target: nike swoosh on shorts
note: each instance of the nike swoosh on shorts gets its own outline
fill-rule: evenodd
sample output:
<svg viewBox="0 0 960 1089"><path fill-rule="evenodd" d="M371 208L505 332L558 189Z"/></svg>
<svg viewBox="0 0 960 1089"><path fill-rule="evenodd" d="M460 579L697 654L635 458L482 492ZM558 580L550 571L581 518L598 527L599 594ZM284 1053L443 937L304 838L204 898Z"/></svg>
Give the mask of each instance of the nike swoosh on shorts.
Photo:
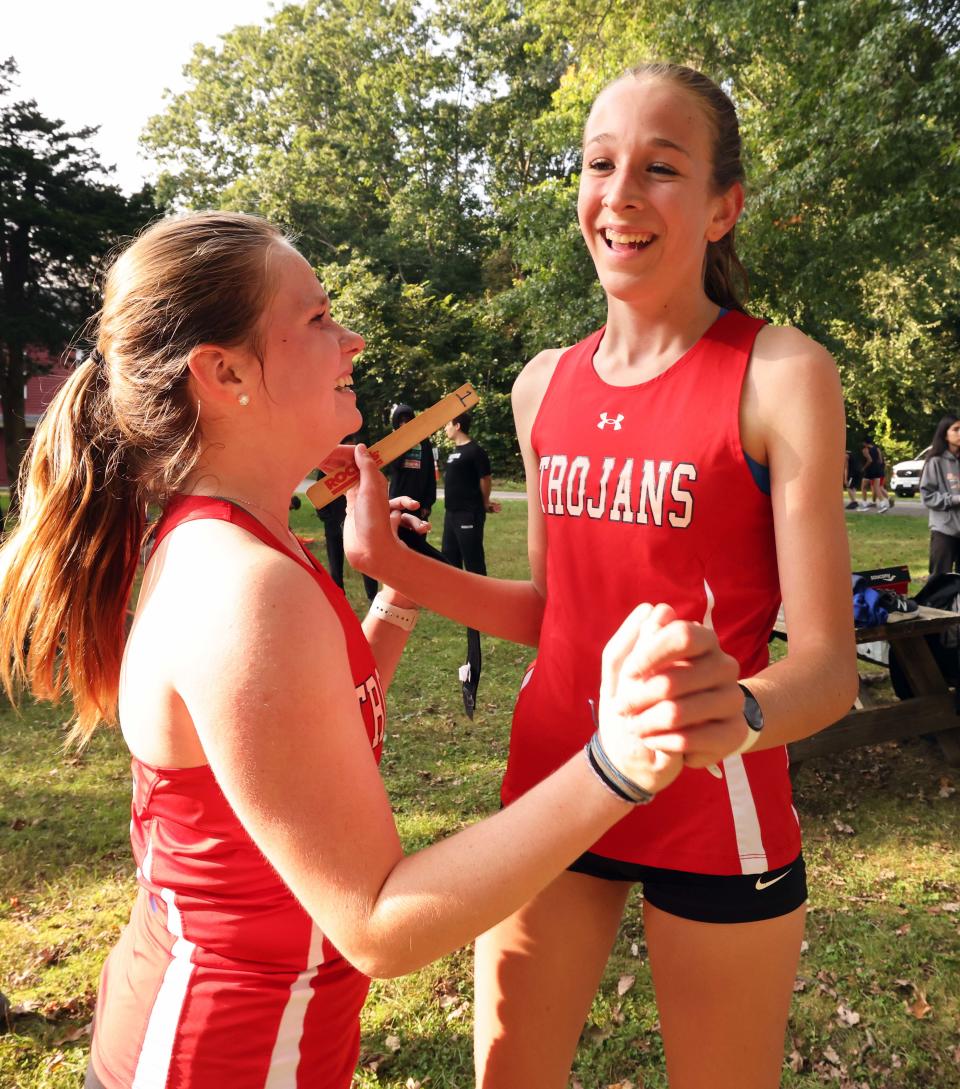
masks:
<svg viewBox="0 0 960 1089"><path fill-rule="evenodd" d="M761 891L786 877L791 872L791 868L771 880L764 882L761 877L756 880L755 888L759 891Z"/></svg>

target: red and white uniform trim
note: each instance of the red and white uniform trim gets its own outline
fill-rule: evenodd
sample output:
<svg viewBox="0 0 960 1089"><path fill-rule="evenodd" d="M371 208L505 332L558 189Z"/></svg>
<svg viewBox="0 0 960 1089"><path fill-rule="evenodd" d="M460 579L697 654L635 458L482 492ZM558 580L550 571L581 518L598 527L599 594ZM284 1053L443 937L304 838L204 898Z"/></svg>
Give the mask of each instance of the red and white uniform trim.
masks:
<svg viewBox="0 0 960 1089"><path fill-rule="evenodd" d="M540 469L539 493L547 534L547 599L536 666L525 675L515 709L509 761L501 795L507 804L569 759L588 738L593 727L587 701L598 698L602 646L639 602L669 602L680 617L713 626L724 650L738 660L741 678L753 676L768 663L767 643L780 601L771 503L754 479L740 443L739 414L742 387L754 340L763 323L737 311L723 314L688 352L655 379L631 387L612 386L599 377L592 362L605 330L601 329L563 354L546 391L531 434ZM800 851L799 825L792 804L786 749L782 747L727 758L720 781L703 770L687 769L649 805L635 810L593 846L594 853L636 864L714 875L763 873L791 862Z"/></svg>
<svg viewBox="0 0 960 1089"><path fill-rule="evenodd" d="M102 970L91 1058L98 1077L108 1089L337 1089L349 1087L359 1051L359 1015L370 981L345 960L321 932L247 834L227 802L208 765L177 770L152 767L134 758L131 837L139 887L131 918ZM310 571L339 616L360 708L374 759L379 760L385 724L384 697L372 652L346 599L321 567L287 549L246 512L222 500L189 496L171 504L158 530L158 540L184 520L216 518L235 522Z"/></svg>

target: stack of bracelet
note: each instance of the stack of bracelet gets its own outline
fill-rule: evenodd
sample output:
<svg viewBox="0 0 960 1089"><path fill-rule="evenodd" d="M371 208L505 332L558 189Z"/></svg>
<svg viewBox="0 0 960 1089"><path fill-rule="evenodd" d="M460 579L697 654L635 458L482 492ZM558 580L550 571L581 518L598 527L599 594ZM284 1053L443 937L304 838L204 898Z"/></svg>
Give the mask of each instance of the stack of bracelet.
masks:
<svg viewBox="0 0 960 1089"><path fill-rule="evenodd" d="M587 760L596 775L607 789L622 799L635 805L649 804L655 796L622 774L614 765L602 747L598 731L595 731L584 750Z"/></svg>

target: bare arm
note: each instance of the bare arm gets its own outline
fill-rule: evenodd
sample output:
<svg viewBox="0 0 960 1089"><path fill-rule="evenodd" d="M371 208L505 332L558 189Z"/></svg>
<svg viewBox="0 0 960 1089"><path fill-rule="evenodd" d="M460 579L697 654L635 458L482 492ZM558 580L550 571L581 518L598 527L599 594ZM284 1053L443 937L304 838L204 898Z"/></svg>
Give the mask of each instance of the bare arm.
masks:
<svg viewBox="0 0 960 1089"><path fill-rule="evenodd" d="M498 579L470 573L437 562L406 548L391 530L385 514L382 481L364 447L356 447L354 455L361 472L361 482L348 496L348 511L344 534L345 550L351 565L388 584L410 599L457 622L495 636L536 647L545 604L545 535L538 495L538 467L530 443L530 431L545 390L561 352L556 350L542 353L530 362L516 381L513 393L514 414L526 473L528 498L528 548L532 577L530 581Z"/></svg>
<svg viewBox="0 0 960 1089"><path fill-rule="evenodd" d="M253 563L235 564L219 548L210 550L202 598L204 605L183 618L175 652L174 679L217 780L245 828L318 925L351 962L372 975L393 975L408 971L459 946L517 908L630 809L597 780L581 753L503 812L415 855L405 857L358 708L341 628L329 603L307 574L274 554ZM711 718L728 715L727 732L733 738L738 728L728 709L735 701L731 663L696 626L673 621L644 606L628 619L604 660L604 701L601 726L605 744L623 772L649 789L663 789L680 771L680 760L646 750L634 726L637 710L648 705L648 680L679 652L711 686L718 672L728 675L720 701L707 709ZM176 586L178 599L191 587Z"/></svg>
<svg viewBox="0 0 960 1089"><path fill-rule="evenodd" d="M833 360L825 350L794 329L767 327L759 334L746 382L741 410L741 433L746 450L770 468L771 492L781 590L789 633L788 654L747 682L764 712L766 726L756 748L769 748L813 734L850 710L858 690L850 586L850 561L844 518L840 506L829 501L844 445L844 418L839 378Z"/></svg>

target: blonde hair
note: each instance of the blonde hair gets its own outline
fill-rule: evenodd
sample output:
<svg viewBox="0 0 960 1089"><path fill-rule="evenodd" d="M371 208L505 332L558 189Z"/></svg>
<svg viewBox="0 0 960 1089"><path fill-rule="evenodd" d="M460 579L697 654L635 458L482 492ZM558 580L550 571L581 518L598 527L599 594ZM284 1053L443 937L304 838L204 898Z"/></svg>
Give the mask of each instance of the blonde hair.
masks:
<svg viewBox="0 0 960 1089"><path fill-rule="evenodd" d="M163 504L180 489L195 466L202 447L196 406L188 390L188 355L197 344L251 345L260 356L259 323L271 293L269 255L288 240L276 227L253 215L207 212L163 219L146 228L108 270L101 311L89 321L88 336L96 347L62 386L37 427L21 473L19 522L0 547L0 678L12 701L25 686L37 697L56 701L69 690L77 716L68 740L85 743L100 721L115 723L126 614L150 502Z"/></svg>
<svg viewBox="0 0 960 1089"><path fill-rule="evenodd" d="M657 79L672 83L697 97L712 132L712 182L715 192L724 193L736 182L745 183L745 174L741 157L741 140L736 110L730 98L712 79L695 69L674 63L653 61L643 63L630 69L614 83L630 77L638 79ZM748 291L748 275L735 251L735 225L720 240L708 243L704 268L704 289L710 299L722 307L743 311Z"/></svg>

